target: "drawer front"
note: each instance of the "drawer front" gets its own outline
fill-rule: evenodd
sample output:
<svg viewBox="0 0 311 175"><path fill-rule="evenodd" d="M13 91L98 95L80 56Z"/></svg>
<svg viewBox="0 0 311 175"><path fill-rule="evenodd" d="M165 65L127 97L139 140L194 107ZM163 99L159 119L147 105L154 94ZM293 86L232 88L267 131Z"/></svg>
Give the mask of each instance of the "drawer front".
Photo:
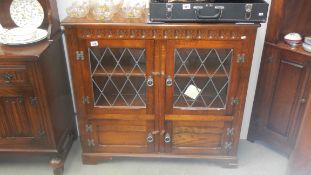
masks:
<svg viewBox="0 0 311 175"><path fill-rule="evenodd" d="M92 130L91 139L89 139L89 145L87 146L92 146L92 151L96 152L115 153L146 153L154 151L154 146L155 140L153 135L147 141L148 133L152 133L154 126L154 121L150 121L122 120L98 120L93 122L92 123Z"/></svg>
<svg viewBox="0 0 311 175"><path fill-rule="evenodd" d="M0 65L0 86L4 86L21 85L30 85L30 80L27 65L21 64L12 64L10 65Z"/></svg>

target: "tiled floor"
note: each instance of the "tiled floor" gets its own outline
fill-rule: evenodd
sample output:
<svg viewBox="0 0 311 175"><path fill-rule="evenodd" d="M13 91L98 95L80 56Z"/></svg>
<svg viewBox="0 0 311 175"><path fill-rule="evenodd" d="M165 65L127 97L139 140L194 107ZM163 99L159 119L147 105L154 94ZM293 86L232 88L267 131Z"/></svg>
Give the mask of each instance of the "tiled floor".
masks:
<svg viewBox="0 0 311 175"><path fill-rule="evenodd" d="M203 160L159 159L149 159L127 158L117 158L106 162L102 162L97 165L82 165L80 154L81 150L78 142L75 143L66 162L64 175L285 175L288 160L287 158L257 143L251 143L244 140L240 141L239 154L239 168L235 169L225 169L221 167ZM8 156L0 155L0 175L52 175L52 170L48 167L48 158L38 157L24 157Z"/></svg>

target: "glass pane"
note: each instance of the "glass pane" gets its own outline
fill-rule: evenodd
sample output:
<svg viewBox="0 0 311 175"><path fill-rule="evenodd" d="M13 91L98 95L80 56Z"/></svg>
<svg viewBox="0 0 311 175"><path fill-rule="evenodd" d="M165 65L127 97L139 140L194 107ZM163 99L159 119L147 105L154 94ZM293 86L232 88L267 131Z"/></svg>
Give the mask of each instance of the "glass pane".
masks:
<svg viewBox="0 0 311 175"><path fill-rule="evenodd" d="M175 69L174 82L174 107L185 108L198 108L215 109L213 108L221 109L226 108L227 92L230 76L231 58L232 60L233 49L229 49L223 48L219 49L209 48L200 49L194 48L176 48L174 54L175 60L174 71Z"/></svg>
<svg viewBox="0 0 311 175"><path fill-rule="evenodd" d="M145 49L141 48L89 48L90 68L93 85L94 105L97 106L106 106L115 107L119 106L136 107L146 107L146 83L145 68L146 62Z"/></svg>

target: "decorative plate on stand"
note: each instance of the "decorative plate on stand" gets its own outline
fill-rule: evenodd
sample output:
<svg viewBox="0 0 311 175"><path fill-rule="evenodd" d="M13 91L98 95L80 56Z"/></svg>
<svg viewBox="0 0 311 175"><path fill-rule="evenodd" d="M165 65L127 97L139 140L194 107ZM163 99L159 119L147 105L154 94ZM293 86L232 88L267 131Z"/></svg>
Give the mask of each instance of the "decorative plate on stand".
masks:
<svg viewBox="0 0 311 175"><path fill-rule="evenodd" d="M38 28L42 23L44 19L44 11L40 3L36 0L13 0L10 7L10 14L12 19L17 26L21 27L34 28Z"/></svg>
<svg viewBox="0 0 311 175"><path fill-rule="evenodd" d="M10 13L11 17L14 22L18 27L7 30L3 30L0 34L0 43L8 45L22 45L34 43L42 40L47 38L48 34L47 30L39 29L44 19L44 11L40 3L36 0L13 0L10 7Z"/></svg>

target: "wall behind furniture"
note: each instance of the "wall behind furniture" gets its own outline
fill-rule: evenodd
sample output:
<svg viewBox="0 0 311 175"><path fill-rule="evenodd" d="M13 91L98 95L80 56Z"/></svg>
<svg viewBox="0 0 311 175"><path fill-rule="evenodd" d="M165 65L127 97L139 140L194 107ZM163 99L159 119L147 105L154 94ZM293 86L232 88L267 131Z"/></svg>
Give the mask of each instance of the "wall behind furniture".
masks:
<svg viewBox="0 0 311 175"><path fill-rule="evenodd" d="M251 115L256 87L259 70L261 58L264 42L266 32L267 24L268 23L264 23L258 30L256 40L254 53L251 71L249 84L248 91L246 99L246 103L245 107L244 116L241 133L240 138L242 139L246 139L247 137L248 131ZM65 18L67 16L66 12L66 8L70 6L73 0L69 0L65 1L61 0L57 0L58 6L59 15L61 20ZM266 2L270 3L272 1L270 0L266 0Z"/></svg>

